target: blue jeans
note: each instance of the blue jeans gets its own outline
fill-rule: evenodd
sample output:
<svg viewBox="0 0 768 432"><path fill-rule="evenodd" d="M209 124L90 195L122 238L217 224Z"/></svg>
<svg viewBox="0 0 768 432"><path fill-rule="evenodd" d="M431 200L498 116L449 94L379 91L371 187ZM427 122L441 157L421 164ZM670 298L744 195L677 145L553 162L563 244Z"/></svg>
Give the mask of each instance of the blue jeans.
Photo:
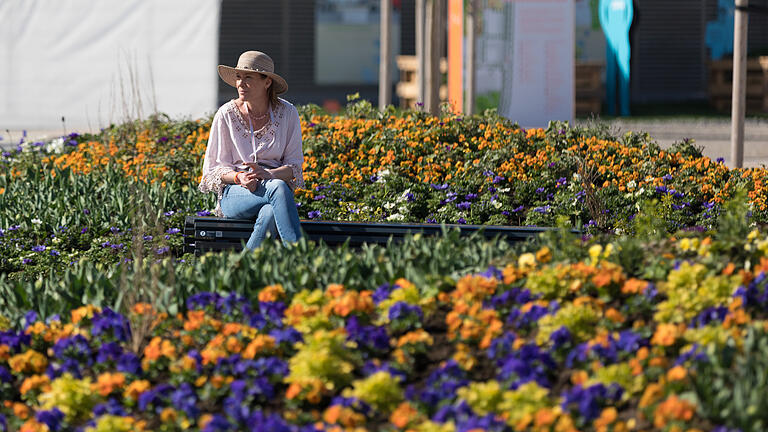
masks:
<svg viewBox="0 0 768 432"><path fill-rule="evenodd" d="M293 196L293 192L285 182L279 179L271 179L266 181L262 181L258 188L252 193L244 187L239 185L229 185L225 187L221 201L221 209L226 218L255 219L254 230L246 244L246 248L253 249L258 248L269 233L273 237L279 236L284 244L297 242L302 236L300 223Z"/></svg>

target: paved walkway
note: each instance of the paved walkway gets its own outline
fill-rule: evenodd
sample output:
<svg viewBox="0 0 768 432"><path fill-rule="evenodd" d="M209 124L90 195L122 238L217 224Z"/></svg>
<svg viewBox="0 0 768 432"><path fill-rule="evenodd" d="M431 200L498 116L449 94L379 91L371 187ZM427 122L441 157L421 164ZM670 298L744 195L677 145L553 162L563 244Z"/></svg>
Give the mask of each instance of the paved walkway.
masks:
<svg viewBox="0 0 768 432"><path fill-rule="evenodd" d="M723 119L679 119L639 120L629 118L612 120L607 122L612 128L620 133L624 133L628 131L641 132L648 132L657 143L665 149L674 143L688 137L695 140L695 145L702 147L704 155L714 159L722 157L728 166L732 166L730 159L731 149L731 124L729 120ZM768 119L748 119L745 126L744 167L758 167L764 164L768 166Z"/></svg>
<svg viewBox="0 0 768 432"><path fill-rule="evenodd" d="M653 139L663 147L667 148L675 142L687 138L694 139L696 145L703 147L703 153L712 159L723 158L730 167L730 142L731 126L729 120L705 118L699 119L662 119L654 120L626 118L606 121L617 134L622 134L628 131L643 132L648 132ZM768 119L747 119L745 130L744 167L751 167L768 166ZM39 130L28 131L26 141L31 142L56 138L62 134L62 130ZM6 131L1 131L0 149L15 148L17 142L22 136L22 131L10 131L10 136Z"/></svg>

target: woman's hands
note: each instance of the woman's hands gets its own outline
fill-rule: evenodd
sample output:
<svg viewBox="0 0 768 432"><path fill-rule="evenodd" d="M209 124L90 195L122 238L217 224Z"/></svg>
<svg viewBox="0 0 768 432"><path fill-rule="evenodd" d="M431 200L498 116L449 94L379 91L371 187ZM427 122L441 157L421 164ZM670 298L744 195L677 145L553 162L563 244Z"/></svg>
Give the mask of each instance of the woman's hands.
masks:
<svg viewBox="0 0 768 432"><path fill-rule="evenodd" d="M240 184L251 192L254 192L259 186L261 181L274 178L271 172L263 168L256 163L250 163L244 163L253 170L250 172L239 172L236 177Z"/></svg>

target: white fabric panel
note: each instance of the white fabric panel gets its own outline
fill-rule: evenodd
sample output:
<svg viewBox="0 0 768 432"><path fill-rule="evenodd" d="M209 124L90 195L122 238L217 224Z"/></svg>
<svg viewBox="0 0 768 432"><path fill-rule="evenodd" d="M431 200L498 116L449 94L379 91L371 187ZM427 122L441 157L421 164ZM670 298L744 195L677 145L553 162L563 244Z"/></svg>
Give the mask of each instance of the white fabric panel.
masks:
<svg viewBox="0 0 768 432"><path fill-rule="evenodd" d="M195 118L215 112L217 105L218 76L217 71L220 0L0 0L0 80L0 129L61 129L61 117L65 116L67 129L81 132L92 131L140 115L145 118L156 109L174 118L187 117Z"/></svg>
<svg viewBox="0 0 768 432"><path fill-rule="evenodd" d="M510 21L513 31L511 65L505 73L511 73L510 85L502 91L499 112L524 127L547 127L550 120L560 120L573 122L575 101L575 17L574 0L508 0L514 8L514 15Z"/></svg>

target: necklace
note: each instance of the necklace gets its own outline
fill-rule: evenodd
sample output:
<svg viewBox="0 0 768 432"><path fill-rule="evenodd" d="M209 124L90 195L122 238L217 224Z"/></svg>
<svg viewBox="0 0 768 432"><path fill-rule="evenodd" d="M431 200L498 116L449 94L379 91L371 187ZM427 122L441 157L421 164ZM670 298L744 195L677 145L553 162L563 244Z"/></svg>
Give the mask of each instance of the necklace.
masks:
<svg viewBox="0 0 768 432"><path fill-rule="evenodd" d="M262 120L267 117L268 113L268 109L264 114L257 116L252 114L245 103L243 103L243 107L245 111L247 116L254 121L257 121Z"/></svg>
<svg viewBox="0 0 768 432"><path fill-rule="evenodd" d="M253 121L258 121L263 119L267 117L267 113L264 113L264 114L260 116L256 116L250 115L251 119L255 120Z"/></svg>

